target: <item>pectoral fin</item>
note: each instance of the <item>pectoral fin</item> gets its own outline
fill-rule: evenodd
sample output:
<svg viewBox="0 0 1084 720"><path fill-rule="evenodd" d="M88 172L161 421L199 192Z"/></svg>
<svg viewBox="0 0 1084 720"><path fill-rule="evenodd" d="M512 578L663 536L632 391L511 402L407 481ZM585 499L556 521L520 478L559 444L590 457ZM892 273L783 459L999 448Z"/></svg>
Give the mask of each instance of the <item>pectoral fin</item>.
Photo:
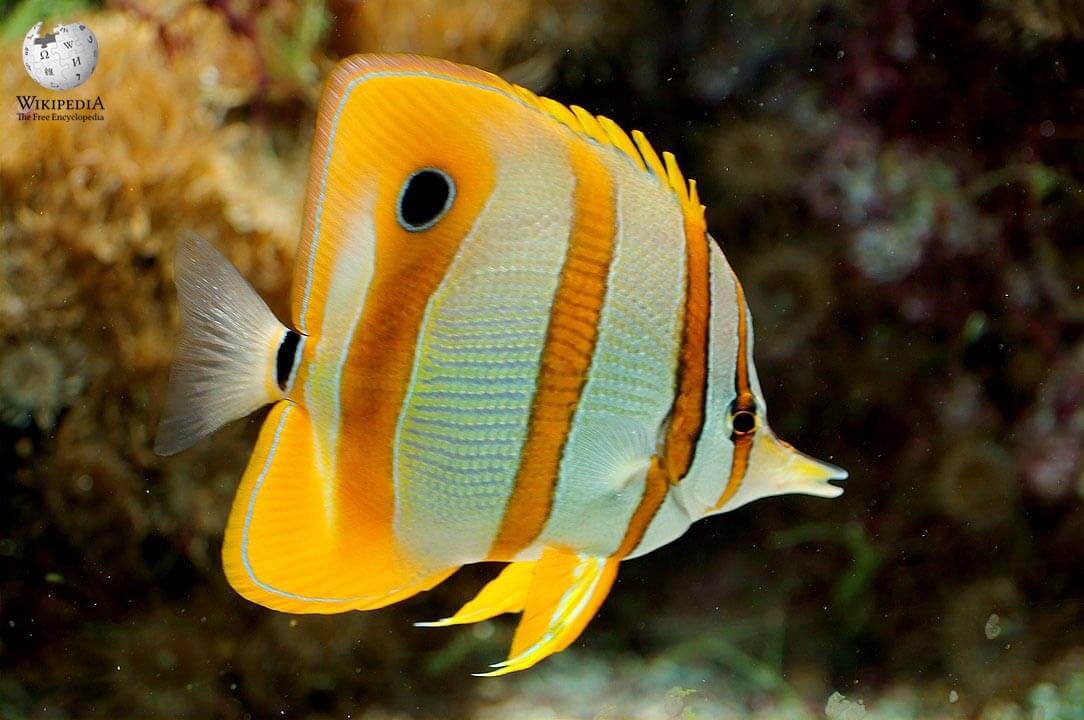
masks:
<svg viewBox="0 0 1084 720"><path fill-rule="evenodd" d="M527 669L543 659L568 647L580 634L595 614L608 593L616 577L619 559L579 554L548 547L536 565L527 595L523 616L516 631L509 657L506 661L494 665L495 670L478 676L496 676Z"/></svg>
<svg viewBox="0 0 1084 720"><path fill-rule="evenodd" d="M438 627L479 622L506 613L521 612L524 608L533 578L536 562L530 561L509 563L496 578L488 583L476 596L451 617L431 622L414 623L419 627Z"/></svg>

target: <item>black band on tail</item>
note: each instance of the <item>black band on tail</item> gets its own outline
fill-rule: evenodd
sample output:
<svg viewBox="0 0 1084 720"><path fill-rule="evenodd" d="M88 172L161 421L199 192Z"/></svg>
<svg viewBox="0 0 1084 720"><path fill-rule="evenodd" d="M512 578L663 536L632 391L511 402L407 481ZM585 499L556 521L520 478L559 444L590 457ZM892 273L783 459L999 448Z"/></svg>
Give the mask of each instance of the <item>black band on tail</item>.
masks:
<svg viewBox="0 0 1084 720"><path fill-rule="evenodd" d="M279 388L285 391L296 362L296 353L301 337L300 333L288 329L278 349L276 360L276 378Z"/></svg>

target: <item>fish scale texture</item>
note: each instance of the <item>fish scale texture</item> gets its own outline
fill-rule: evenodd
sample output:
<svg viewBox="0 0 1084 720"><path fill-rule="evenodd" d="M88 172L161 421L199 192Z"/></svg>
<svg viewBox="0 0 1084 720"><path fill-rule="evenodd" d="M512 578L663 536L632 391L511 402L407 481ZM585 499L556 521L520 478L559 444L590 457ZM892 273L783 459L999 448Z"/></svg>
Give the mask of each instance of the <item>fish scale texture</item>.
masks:
<svg viewBox="0 0 1084 720"><path fill-rule="evenodd" d="M644 468L655 449L657 433L671 406L684 291L684 235L682 211L670 194L614 153L607 163L617 186L617 234L594 356L563 458L552 515L543 535L544 539L606 556L617 548L640 497L642 479L629 483L630 474Z"/></svg>
<svg viewBox="0 0 1084 720"><path fill-rule="evenodd" d="M441 560L460 562L480 560L487 555L512 490L525 438L551 304L567 248L564 241L571 223L572 177L566 168L564 173L509 171L503 176L493 199L462 246L444 283L430 301L420 338L414 374L396 440L397 533L406 546L421 558L439 551ZM555 198L542 213L529 201L542 195ZM556 170L561 160L556 148L546 147Z"/></svg>

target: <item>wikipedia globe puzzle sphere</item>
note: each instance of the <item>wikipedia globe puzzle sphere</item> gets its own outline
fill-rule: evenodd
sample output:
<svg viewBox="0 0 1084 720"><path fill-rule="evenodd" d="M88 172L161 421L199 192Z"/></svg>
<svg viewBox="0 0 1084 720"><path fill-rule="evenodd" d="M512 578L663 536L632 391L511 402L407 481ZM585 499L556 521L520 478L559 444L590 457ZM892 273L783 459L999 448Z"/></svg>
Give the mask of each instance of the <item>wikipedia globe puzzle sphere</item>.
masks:
<svg viewBox="0 0 1084 720"><path fill-rule="evenodd" d="M29 75L43 87L55 90L70 90L86 82L94 71L98 58L98 44L94 34L86 25L78 23L56 26L50 34L39 34L43 22L39 22L26 34L23 45L23 63Z"/></svg>

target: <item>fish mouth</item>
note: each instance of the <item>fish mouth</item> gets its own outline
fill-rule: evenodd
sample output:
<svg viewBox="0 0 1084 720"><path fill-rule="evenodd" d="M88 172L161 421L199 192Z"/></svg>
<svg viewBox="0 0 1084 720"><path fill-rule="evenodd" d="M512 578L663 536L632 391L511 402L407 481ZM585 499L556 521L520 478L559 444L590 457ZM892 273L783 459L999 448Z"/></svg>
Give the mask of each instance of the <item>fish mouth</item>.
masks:
<svg viewBox="0 0 1084 720"><path fill-rule="evenodd" d="M831 498L837 497L843 493L843 488L830 484L830 481L842 481L849 477L848 471L836 465L817 459L798 450L769 431L766 437L762 438L758 448L766 465L765 470L775 475L779 488L785 492L793 492Z"/></svg>

